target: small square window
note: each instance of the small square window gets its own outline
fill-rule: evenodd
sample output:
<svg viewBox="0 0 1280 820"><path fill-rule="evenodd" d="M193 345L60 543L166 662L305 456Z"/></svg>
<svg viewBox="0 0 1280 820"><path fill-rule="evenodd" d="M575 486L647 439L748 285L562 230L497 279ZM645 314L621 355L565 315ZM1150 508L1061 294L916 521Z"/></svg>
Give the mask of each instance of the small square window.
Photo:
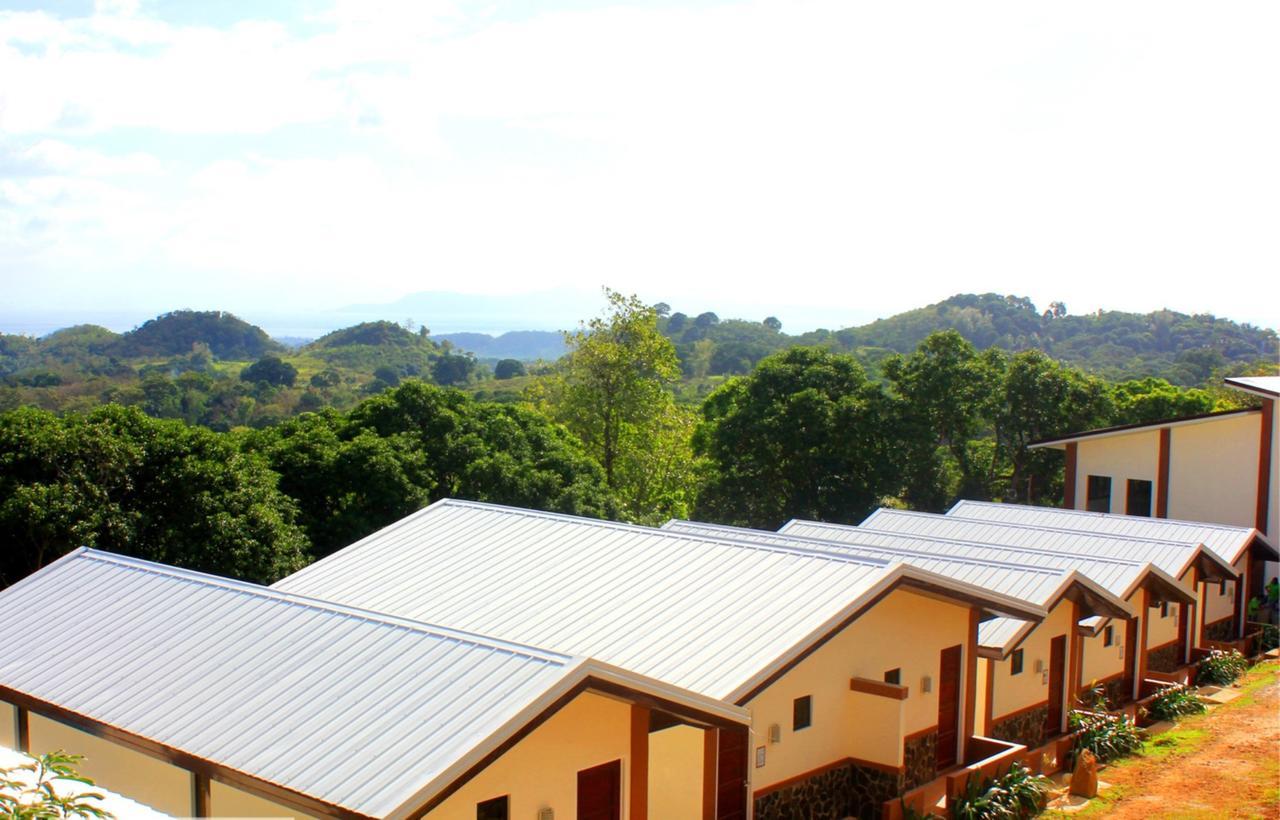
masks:
<svg viewBox="0 0 1280 820"><path fill-rule="evenodd" d="M1104 630L1104 647L1109 647L1114 645L1114 626L1107 626Z"/></svg>
<svg viewBox="0 0 1280 820"><path fill-rule="evenodd" d="M1150 517L1152 513L1152 491L1153 483L1148 480L1142 480L1128 479L1126 490L1126 514L1133 516L1139 516Z"/></svg>
<svg viewBox="0 0 1280 820"><path fill-rule="evenodd" d="M1159 616L1163 619L1169 617L1169 607L1168 602L1162 602L1160 605L1161 615Z"/></svg>
<svg viewBox="0 0 1280 820"><path fill-rule="evenodd" d="M1228 594L1227 589L1227 585L1228 583L1225 579L1220 581L1219 592L1219 596L1225 596Z"/></svg>
<svg viewBox="0 0 1280 820"><path fill-rule="evenodd" d="M794 700L793 707L793 730L800 730L811 726L811 696L804 696Z"/></svg>
<svg viewBox="0 0 1280 820"><path fill-rule="evenodd" d="M887 683L897 685L901 684L901 668L896 668L886 672L884 675L884 681Z"/></svg>
<svg viewBox="0 0 1280 820"><path fill-rule="evenodd" d="M477 804L476 820L509 820L509 796L504 796L485 801Z"/></svg>
<svg viewBox="0 0 1280 820"><path fill-rule="evenodd" d="M1087 510L1095 512L1110 513L1111 495L1112 481L1111 477L1090 475L1087 480Z"/></svg>
<svg viewBox="0 0 1280 820"><path fill-rule="evenodd" d="M1023 649L1018 649L1013 652L1010 663L1010 675L1020 675L1023 670Z"/></svg>

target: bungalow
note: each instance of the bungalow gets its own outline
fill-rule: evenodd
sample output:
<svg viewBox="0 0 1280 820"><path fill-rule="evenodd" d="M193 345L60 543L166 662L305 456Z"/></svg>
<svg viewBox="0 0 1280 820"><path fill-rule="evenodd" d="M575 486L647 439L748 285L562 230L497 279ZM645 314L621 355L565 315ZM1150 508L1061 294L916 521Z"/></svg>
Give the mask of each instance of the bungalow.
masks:
<svg viewBox="0 0 1280 820"><path fill-rule="evenodd" d="M750 762L740 786L750 786L755 817L877 815L882 803L964 761L976 691L978 622L987 612L1039 622L1044 608L905 564L793 548L759 545L450 499L438 502L277 583L276 589L487 634L599 660L747 710L751 717L750 742L715 746L683 736L664 744L672 777L723 767L726 760ZM655 817L706 817L700 802L674 802L694 789L672 783L669 803ZM741 812L748 792L722 780L716 800Z"/></svg>
<svg viewBox="0 0 1280 820"><path fill-rule="evenodd" d="M1152 596L1146 604L1161 606L1161 617L1130 621L1126 628L1123 657L1112 647L1120 642L1114 634L1116 626L1101 618L1084 624L1093 636L1084 642L1082 682L1104 685L1110 703L1117 706L1137 696L1148 669L1168 673L1191 661L1191 648L1203 646L1203 607L1198 604L1205 594L1218 597L1224 581L1236 578L1232 565L1202 545L969 519L927 513L882 509L869 516L861 526L879 530L964 540L1041 551L1071 560L1079 556L1094 556L1150 563L1174 579L1196 599L1191 603L1181 602L1173 619L1160 596ZM1137 599L1136 591L1125 597L1140 612L1148 612L1150 607ZM1173 637L1167 633L1175 623L1182 627ZM1145 639L1139 634L1144 622L1149 630ZM1141 645L1148 648L1143 654L1134 651Z"/></svg>
<svg viewBox="0 0 1280 820"><path fill-rule="evenodd" d="M1280 545L1280 415L1275 410L1280 397L1280 376L1227 378L1224 385L1249 394L1261 402L1259 407L1085 431L1038 442L1031 447L1064 450L1066 478L1062 507L1096 512L1208 522L1255 529L1272 548ZM1276 574L1276 564L1265 565L1257 556L1252 567L1238 567L1247 577L1242 599L1260 593L1262 584Z"/></svg>
<svg viewBox="0 0 1280 820"><path fill-rule="evenodd" d="M82 771L108 788L170 815L203 817L484 818L580 816L644 817L647 802L659 803L691 779L698 803L716 807L716 792L746 779L746 757L721 754L715 766L668 781L670 766L663 743L649 740L656 727L718 737L721 750L746 744L748 716L744 709L591 660L116 555L81 548L0 593L0 743L35 754L64 749L86 755ZM744 817L722 810L693 816Z"/></svg>
<svg viewBox="0 0 1280 820"><path fill-rule="evenodd" d="M1244 590L1260 578L1260 565L1266 561L1275 561L1280 555L1256 528L1075 510L965 500L956 503L945 515L959 518L1048 527L1059 529L1178 542L1194 547L1202 545L1232 567L1240 578L1239 582L1221 581L1216 595L1210 586L1201 590L1202 632L1205 639L1222 640L1245 635L1246 616Z"/></svg>
<svg viewBox="0 0 1280 820"><path fill-rule="evenodd" d="M979 545L867 532L855 538L856 528L842 527L832 539L810 534L810 527L799 526L807 535L761 531L674 520L663 527L676 531L731 537L746 541L834 551L839 554L902 560L912 565L1040 604L1049 614L1040 624L998 617L979 624L979 685L984 696L980 704L975 698L975 732L984 736L1035 747L1066 730L1068 713L1079 686L1079 640L1076 625L1082 618L1129 618L1130 608L1114 594L1081 573L1068 569L994 557L996 551ZM1125 565L1111 573L1139 577L1142 567ZM1023 657L1035 658L1034 671L1023 668Z"/></svg>

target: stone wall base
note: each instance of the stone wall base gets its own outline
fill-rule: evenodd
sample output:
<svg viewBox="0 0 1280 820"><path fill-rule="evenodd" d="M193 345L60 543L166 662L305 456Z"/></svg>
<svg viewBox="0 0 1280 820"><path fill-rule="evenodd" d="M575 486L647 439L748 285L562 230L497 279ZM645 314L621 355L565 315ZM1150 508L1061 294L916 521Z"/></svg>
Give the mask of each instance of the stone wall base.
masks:
<svg viewBox="0 0 1280 820"><path fill-rule="evenodd" d="M1228 641L1234 638L1233 619L1229 618L1204 625L1204 637L1209 640L1220 641Z"/></svg>
<svg viewBox="0 0 1280 820"><path fill-rule="evenodd" d="M1147 668L1153 671L1165 673L1171 673L1176 671L1182 666L1179 655L1179 647L1177 643L1173 643L1148 651Z"/></svg>
<svg viewBox="0 0 1280 820"><path fill-rule="evenodd" d="M1044 704L1035 708L1001 720L994 722L987 736L997 739L1020 744L1034 749L1045 742L1044 728L1048 714L1048 705Z"/></svg>

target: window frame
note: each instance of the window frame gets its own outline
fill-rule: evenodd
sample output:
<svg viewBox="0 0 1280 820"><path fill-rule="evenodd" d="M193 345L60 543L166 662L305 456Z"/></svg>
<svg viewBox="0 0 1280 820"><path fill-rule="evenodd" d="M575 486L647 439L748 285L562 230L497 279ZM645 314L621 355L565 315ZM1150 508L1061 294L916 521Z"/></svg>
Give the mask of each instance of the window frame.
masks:
<svg viewBox="0 0 1280 820"><path fill-rule="evenodd" d="M812 695L804 695L793 700L793 731L800 731L812 726L813 713L812 706Z"/></svg>
<svg viewBox="0 0 1280 820"><path fill-rule="evenodd" d="M1014 650L1010 658L1010 676L1020 675L1024 670L1024 650L1020 648Z"/></svg>
<svg viewBox="0 0 1280 820"><path fill-rule="evenodd" d="M510 795L502 795L497 797L477 803L476 808L476 816L477 820L510 820ZM494 809L500 807L501 814L486 813L486 809Z"/></svg>
<svg viewBox="0 0 1280 820"><path fill-rule="evenodd" d="M1093 512L1110 513L1114 489L1112 477L1089 474L1086 480L1086 510ZM1105 498L1101 493L1101 489L1105 484ZM1096 484L1099 493L1094 493Z"/></svg>
<svg viewBox="0 0 1280 820"><path fill-rule="evenodd" d="M1148 517L1153 517L1154 495L1154 482L1142 479L1126 479L1125 515ZM1146 511L1134 511L1134 489L1142 486L1146 486Z"/></svg>

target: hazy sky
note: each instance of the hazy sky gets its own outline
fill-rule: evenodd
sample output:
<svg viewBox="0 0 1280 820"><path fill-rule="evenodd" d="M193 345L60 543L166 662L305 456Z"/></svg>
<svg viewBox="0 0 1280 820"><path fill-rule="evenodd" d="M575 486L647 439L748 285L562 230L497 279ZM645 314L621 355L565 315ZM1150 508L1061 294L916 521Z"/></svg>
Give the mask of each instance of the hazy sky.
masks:
<svg viewBox="0 0 1280 820"><path fill-rule="evenodd" d="M135 2L0 3L0 303L5 307L306 309L389 300L415 290L498 292L610 286L677 306L761 316L807 305L853 323L973 290L1064 300L1071 310L1173 308L1280 326L1280 2L825 2L353 1Z"/></svg>

